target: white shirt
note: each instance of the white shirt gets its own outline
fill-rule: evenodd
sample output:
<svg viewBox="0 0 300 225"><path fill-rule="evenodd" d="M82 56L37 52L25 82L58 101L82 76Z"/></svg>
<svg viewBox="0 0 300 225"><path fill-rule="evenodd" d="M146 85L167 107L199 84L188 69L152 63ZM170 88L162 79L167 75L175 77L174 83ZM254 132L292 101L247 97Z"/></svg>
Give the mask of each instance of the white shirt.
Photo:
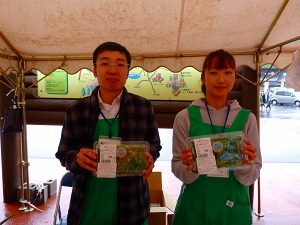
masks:
<svg viewBox="0 0 300 225"><path fill-rule="evenodd" d="M99 93L98 96L98 100L100 104L99 105L101 111L106 118L107 119L115 118L115 117L119 110L120 106L121 96L123 91L113 100L112 105L104 103L101 98ZM100 112L99 117L99 119L104 119ZM117 119L119 116L118 114Z"/></svg>

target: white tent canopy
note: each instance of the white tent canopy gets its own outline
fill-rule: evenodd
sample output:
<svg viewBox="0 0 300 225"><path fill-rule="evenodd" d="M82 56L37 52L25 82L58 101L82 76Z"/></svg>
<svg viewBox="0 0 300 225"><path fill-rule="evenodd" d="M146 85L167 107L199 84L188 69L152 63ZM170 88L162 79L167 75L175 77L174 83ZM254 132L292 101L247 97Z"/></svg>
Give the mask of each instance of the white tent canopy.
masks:
<svg viewBox="0 0 300 225"><path fill-rule="evenodd" d="M149 72L160 66L165 66L174 71L178 71L187 66L192 66L200 71L202 66L203 58L210 51L222 48L234 54L238 65L247 65L255 69L257 65L253 61L254 56L258 53L262 56L261 65L268 63L273 63L276 57L275 65L280 68L284 68L292 62L292 53L300 47L299 37L300 25L299 9L300 5L300 0L238 0L138 0L105 0L101 1L95 0L51 0L30 0L25 2L21 1L1 0L0 5L0 35L0 66L4 71L19 70L18 60L25 61L26 70L34 68L46 74L59 67L73 74L82 68L93 69L91 60L93 51L100 43L107 41L116 41L127 47L134 58L131 67L140 66ZM277 55L281 49L281 55Z"/></svg>

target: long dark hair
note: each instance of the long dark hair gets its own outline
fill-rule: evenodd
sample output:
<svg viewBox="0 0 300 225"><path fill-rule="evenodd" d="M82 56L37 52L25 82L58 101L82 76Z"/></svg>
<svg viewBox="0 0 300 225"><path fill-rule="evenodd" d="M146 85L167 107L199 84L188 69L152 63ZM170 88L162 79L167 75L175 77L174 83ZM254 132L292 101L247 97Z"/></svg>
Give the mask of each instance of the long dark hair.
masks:
<svg viewBox="0 0 300 225"><path fill-rule="evenodd" d="M211 66L214 59L215 61L214 65L218 66L217 67L216 69L223 69L230 68L235 69L236 67L235 59L234 58L230 53L225 51L222 49L212 52L210 52L205 59L203 64L203 68L201 76L201 80L204 80L205 76L205 69L210 68L211 68ZM206 95L206 88L202 81L201 88L201 89L204 95Z"/></svg>

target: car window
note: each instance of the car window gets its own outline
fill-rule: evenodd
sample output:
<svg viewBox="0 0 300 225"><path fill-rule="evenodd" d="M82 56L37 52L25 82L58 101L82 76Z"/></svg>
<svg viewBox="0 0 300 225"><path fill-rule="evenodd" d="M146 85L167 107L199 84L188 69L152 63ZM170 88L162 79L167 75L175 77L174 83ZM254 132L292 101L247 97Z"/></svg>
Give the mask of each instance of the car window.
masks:
<svg viewBox="0 0 300 225"><path fill-rule="evenodd" d="M276 95L280 95L283 96L284 94L284 92L282 91L278 91L277 90Z"/></svg>

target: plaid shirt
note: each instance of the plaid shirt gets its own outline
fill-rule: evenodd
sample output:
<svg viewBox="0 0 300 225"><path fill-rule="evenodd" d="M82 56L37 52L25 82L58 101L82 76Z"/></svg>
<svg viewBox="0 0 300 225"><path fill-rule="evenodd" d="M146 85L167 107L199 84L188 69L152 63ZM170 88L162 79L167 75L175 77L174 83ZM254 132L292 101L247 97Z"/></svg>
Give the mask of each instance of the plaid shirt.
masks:
<svg viewBox="0 0 300 225"><path fill-rule="evenodd" d="M84 98L77 101L68 107L62 131L61 138L56 156L64 167L75 174L73 187L68 214L68 224L73 225L79 224L82 212L89 171L80 167L76 161L76 155L82 147L93 148L93 135L100 111L99 110L99 104L97 96L99 89L99 85L89 97ZM159 157L161 148L159 135L155 115L150 101L141 97L127 92L125 87L121 98L119 120L119 136L125 141L149 141L150 145L150 151L154 161ZM130 177L118 177L118 225L140 225L146 220L150 212L150 199L147 181L139 176L134 176Z"/></svg>

